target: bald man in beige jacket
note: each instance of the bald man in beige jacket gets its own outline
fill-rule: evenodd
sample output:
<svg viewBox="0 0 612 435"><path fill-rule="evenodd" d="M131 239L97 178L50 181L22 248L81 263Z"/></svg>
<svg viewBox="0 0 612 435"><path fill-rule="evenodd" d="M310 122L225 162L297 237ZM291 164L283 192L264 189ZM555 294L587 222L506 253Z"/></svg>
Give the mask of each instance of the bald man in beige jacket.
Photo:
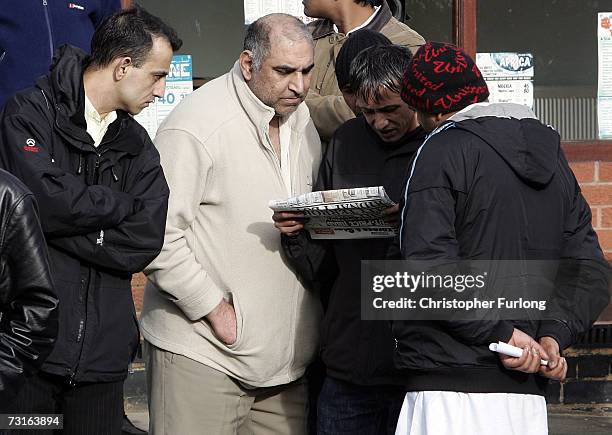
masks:
<svg viewBox="0 0 612 435"><path fill-rule="evenodd" d="M276 14L262 18L248 28L244 51L230 72L190 94L170 115L160 129L155 141L171 191L164 246L160 255L146 270L149 281L146 287L141 325L149 350L149 387L151 434L305 434L306 428L307 392L303 374L316 352L321 310L318 296L305 289L281 256L280 236L273 225L268 201L309 192L320 161L320 142L304 101L313 65L313 41L305 26L292 16Z"/></svg>

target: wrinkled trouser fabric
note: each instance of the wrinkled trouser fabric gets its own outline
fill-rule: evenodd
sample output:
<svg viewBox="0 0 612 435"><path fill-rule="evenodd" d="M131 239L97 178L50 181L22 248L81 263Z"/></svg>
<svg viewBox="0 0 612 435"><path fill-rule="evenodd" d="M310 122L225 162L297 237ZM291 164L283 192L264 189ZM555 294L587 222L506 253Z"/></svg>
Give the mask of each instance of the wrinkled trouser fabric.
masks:
<svg viewBox="0 0 612 435"><path fill-rule="evenodd" d="M165 351L147 343L148 362L147 373L148 380L150 424L149 431L151 435L174 435L178 434L193 435L232 435L236 434L263 435L274 434L285 435L306 435L306 419L308 408L308 395L306 382L302 379L287 385L277 387L246 389L227 375L200 363L180 355Z"/></svg>

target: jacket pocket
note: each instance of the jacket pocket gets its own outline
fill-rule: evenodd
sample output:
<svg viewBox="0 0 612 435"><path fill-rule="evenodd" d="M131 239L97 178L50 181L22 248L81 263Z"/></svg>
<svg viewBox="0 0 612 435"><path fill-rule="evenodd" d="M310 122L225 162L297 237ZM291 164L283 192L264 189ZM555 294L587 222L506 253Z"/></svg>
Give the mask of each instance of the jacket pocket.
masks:
<svg viewBox="0 0 612 435"><path fill-rule="evenodd" d="M236 329L237 327L236 336L236 340L233 344L229 345L222 343L227 347L233 350L239 347L242 341L244 325L244 320L242 310L237 297L236 298L236 294L229 292L229 299L232 304L233 305L236 317Z"/></svg>
<svg viewBox="0 0 612 435"><path fill-rule="evenodd" d="M243 336L244 322L241 306L235 293L229 292L227 295L227 300L233 305L236 317L236 341L232 344L226 344L217 338L210 325L207 321L203 319L195 322L194 329L196 333L217 346L232 350L236 350L241 344Z"/></svg>

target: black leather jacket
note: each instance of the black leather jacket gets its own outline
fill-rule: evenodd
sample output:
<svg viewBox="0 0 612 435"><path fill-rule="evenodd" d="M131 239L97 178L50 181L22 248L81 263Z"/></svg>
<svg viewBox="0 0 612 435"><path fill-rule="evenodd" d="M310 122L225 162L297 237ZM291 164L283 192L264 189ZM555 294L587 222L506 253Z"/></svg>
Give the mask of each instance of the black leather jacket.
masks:
<svg viewBox="0 0 612 435"><path fill-rule="evenodd" d="M0 170L0 409L8 409L11 400L17 392L24 378L37 369L51 352L57 335L58 300L55 294L50 272L46 245L39 222L36 203L32 194L20 181L4 170Z"/></svg>

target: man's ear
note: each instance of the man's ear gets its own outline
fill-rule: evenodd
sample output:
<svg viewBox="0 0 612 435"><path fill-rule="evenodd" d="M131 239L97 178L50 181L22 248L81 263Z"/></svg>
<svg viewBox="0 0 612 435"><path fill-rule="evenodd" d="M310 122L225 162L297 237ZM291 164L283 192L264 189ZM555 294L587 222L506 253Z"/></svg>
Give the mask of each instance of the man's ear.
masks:
<svg viewBox="0 0 612 435"><path fill-rule="evenodd" d="M244 79L247 83L252 79L253 73L253 53L249 50L245 50L241 52L239 59L239 65Z"/></svg>
<svg viewBox="0 0 612 435"><path fill-rule="evenodd" d="M115 80L120 80L125 77L129 69L129 68L133 67L133 63L130 57L123 57L115 60L115 66L113 70Z"/></svg>

